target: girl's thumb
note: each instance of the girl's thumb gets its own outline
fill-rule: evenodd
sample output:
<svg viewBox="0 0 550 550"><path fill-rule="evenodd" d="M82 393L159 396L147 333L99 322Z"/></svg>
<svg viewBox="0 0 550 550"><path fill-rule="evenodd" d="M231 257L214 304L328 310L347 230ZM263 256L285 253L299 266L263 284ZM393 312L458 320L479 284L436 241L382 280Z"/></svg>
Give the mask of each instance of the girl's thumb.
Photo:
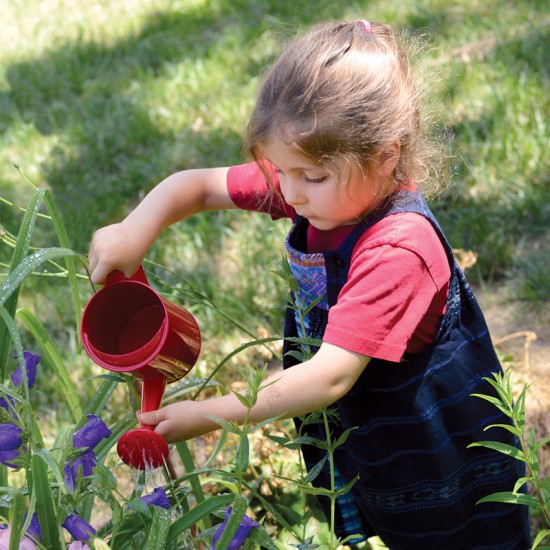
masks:
<svg viewBox="0 0 550 550"><path fill-rule="evenodd" d="M163 419L161 414L159 410L155 411L146 412L136 411L136 417L140 423L155 426Z"/></svg>

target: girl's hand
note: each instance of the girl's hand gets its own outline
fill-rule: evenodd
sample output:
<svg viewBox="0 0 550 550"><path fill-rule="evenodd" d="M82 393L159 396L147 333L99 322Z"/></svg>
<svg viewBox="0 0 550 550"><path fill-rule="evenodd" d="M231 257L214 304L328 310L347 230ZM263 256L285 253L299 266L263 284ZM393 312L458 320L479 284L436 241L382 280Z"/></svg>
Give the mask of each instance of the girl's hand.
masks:
<svg viewBox="0 0 550 550"><path fill-rule="evenodd" d="M144 413L139 411L135 413L139 423L155 426L155 432L162 436L168 443L172 443L191 439L221 427L218 424L206 417L202 409L205 402L193 401L186 400L170 404L158 410Z"/></svg>
<svg viewBox="0 0 550 550"><path fill-rule="evenodd" d="M92 239L89 252L90 269L92 282L100 284L104 283L110 273L114 270L121 270L127 278L134 275L143 259L147 250L149 242L141 236L138 230L123 222L104 227L96 231Z"/></svg>

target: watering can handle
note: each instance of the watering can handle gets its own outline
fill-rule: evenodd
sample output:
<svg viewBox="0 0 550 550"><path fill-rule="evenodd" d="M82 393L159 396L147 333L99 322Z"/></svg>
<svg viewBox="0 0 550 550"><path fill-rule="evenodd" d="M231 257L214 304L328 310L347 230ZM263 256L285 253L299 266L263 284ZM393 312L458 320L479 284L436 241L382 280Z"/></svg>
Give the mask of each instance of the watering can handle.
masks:
<svg viewBox="0 0 550 550"><path fill-rule="evenodd" d="M106 281L106 285L127 280L140 282L144 283L148 285L148 281L142 266L140 265L137 270L131 278L127 278L122 271L114 269L107 277Z"/></svg>

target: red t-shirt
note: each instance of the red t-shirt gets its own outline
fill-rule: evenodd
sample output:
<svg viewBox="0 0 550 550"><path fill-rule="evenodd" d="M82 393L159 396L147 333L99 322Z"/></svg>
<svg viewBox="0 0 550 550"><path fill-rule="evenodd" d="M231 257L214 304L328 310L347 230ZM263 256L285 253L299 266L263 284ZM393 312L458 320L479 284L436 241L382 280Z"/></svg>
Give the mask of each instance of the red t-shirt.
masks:
<svg viewBox="0 0 550 550"><path fill-rule="evenodd" d="M371 227L360 237L353 250L348 279L340 293L337 302L329 311L328 321L323 340L334 345L368 356L391 361L400 361L405 352L418 353L435 340L445 308L449 286L450 268L444 248L435 230L427 219L416 213L401 213L387 216ZM285 217L293 219L297 216L294 209L285 203L279 195L270 191L264 175L254 162L230 168L227 179L229 195L238 208L269 213L274 219ZM335 249L355 226L341 226L329 231L318 230L310 225L308 231L308 252L312 253ZM277 174L273 172L273 181L278 187Z"/></svg>

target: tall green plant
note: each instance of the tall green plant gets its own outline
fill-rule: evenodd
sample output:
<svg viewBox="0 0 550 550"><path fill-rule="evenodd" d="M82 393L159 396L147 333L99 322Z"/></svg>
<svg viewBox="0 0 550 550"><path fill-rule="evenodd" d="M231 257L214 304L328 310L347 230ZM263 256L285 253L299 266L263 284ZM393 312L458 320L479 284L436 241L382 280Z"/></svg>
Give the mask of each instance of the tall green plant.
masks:
<svg viewBox="0 0 550 550"><path fill-rule="evenodd" d="M482 498L479 502L500 502L528 506L542 514L546 527L536 535L532 548L550 548L550 546L540 546L544 541L549 542L548 538L550 534L550 491L543 486L539 464L539 450L550 442L550 436L543 437L538 441L533 427L527 428L525 418L525 411L526 401L529 385L524 385L516 401L514 402L511 379L511 371L509 368L504 374L494 373L492 378L484 378L498 392L498 397L481 394L471 394L491 403L512 420L512 425L504 424L498 424L487 426L485 430L493 428L506 429L517 437L521 444L521 449L503 443L492 441L483 441L472 443L470 447L480 446L495 450L512 457L524 463L526 467L526 476L518 479L512 491L495 493ZM527 494L521 490L527 483L533 488L534 496Z"/></svg>

